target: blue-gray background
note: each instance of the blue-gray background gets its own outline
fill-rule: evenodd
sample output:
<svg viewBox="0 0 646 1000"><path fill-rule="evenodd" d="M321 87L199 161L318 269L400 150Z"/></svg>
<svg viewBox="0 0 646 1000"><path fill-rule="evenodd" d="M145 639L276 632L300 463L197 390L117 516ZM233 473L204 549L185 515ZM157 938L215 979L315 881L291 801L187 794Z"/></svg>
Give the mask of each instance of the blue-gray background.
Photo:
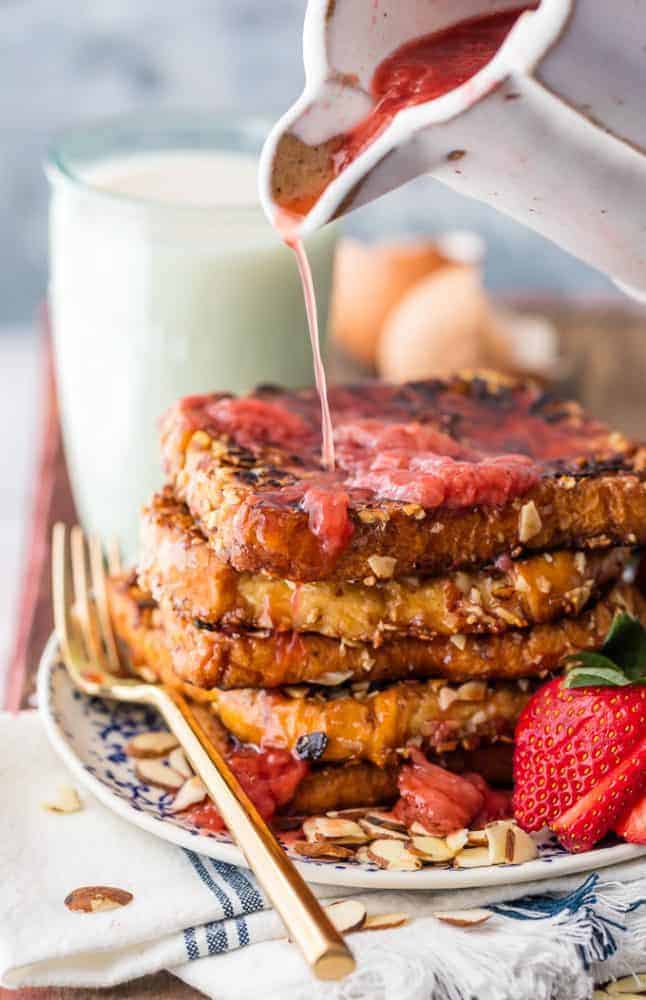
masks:
<svg viewBox="0 0 646 1000"><path fill-rule="evenodd" d="M300 36L305 0L0 0L0 324L28 321L45 288L47 265L47 191L40 164L50 139L66 126L107 114L164 107L191 107L277 114L298 94L302 83ZM462 198L424 179L355 214L349 222L353 231L368 235L408 231L432 232L454 226L475 228L485 236L490 246L486 278L491 286L501 288L542 288L571 292L610 290L603 278L495 212Z"/></svg>

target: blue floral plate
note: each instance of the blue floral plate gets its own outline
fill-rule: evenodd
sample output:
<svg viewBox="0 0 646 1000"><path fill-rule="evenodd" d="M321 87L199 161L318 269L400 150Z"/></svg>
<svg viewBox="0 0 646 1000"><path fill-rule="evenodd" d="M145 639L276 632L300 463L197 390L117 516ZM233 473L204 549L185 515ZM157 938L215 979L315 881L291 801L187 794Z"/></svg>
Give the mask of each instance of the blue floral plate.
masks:
<svg viewBox="0 0 646 1000"><path fill-rule="evenodd" d="M142 783L135 774L132 762L125 754L124 747L137 733L166 728L154 709L86 697L75 689L59 659L56 642L52 637L44 650L38 674L38 704L50 741L77 779L105 805L130 822L165 840L219 860L248 867L243 856L227 834L204 834L187 819L169 813L173 795ZM356 862L324 862L293 856L296 866L304 878L311 882L353 887L427 890L515 884L584 871L639 857L646 849L623 843L604 846L584 854L572 855L564 851L552 837L539 840L539 859L520 865L493 866L469 869L425 867L416 872L392 872Z"/></svg>

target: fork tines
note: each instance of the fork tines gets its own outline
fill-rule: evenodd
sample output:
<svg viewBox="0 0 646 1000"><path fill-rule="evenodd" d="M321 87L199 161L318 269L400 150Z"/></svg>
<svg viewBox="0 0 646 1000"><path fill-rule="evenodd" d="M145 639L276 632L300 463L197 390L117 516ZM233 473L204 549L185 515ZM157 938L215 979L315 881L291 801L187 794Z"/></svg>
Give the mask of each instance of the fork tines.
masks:
<svg viewBox="0 0 646 1000"><path fill-rule="evenodd" d="M94 535L87 540L80 526L74 525L69 534L69 552L66 526L60 522L54 525L52 540L52 579L55 628L63 656L68 664L80 654L86 663L112 674L123 675L124 671L113 632L109 610L103 551L99 540Z"/></svg>

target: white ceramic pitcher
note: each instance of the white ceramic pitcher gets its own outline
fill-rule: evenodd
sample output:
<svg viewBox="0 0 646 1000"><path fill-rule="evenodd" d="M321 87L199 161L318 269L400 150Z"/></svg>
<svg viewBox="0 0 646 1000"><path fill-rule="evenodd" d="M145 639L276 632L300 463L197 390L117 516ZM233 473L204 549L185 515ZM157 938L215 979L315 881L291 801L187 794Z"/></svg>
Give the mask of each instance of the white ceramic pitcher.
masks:
<svg viewBox="0 0 646 1000"><path fill-rule="evenodd" d="M542 0L537 10L522 14L492 60L471 79L440 98L401 110L386 129L331 182L300 224L300 236L309 234L335 216L367 202L420 174L429 173L458 191L496 206L635 291L646 292L646 0ZM272 177L283 165L285 135L295 137L311 151L355 125L373 108L370 83L378 63L407 41L444 29L464 20L521 6L518 0L309 0L304 31L305 91L274 128L266 142L261 161L260 186L264 208L273 218Z"/></svg>

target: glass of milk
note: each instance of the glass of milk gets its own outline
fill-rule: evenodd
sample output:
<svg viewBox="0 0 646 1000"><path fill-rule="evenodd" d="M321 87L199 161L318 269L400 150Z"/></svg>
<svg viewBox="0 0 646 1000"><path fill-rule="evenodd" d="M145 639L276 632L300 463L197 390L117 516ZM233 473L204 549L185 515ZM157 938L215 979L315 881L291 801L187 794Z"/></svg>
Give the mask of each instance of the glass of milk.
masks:
<svg viewBox="0 0 646 1000"><path fill-rule="evenodd" d="M139 508L162 480L157 441L157 419L181 395L219 390L243 392L262 382L297 387L314 381L302 291L293 252L283 246L261 210L256 193L257 156L269 126L263 120L180 114L162 117L126 118L100 123L64 136L51 151L45 168L51 184L49 301L55 348L58 391L67 460L76 504L83 526L106 540L118 536L129 558L136 554ZM325 331L332 273L335 230L330 226L307 243L317 291L320 329Z"/></svg>

